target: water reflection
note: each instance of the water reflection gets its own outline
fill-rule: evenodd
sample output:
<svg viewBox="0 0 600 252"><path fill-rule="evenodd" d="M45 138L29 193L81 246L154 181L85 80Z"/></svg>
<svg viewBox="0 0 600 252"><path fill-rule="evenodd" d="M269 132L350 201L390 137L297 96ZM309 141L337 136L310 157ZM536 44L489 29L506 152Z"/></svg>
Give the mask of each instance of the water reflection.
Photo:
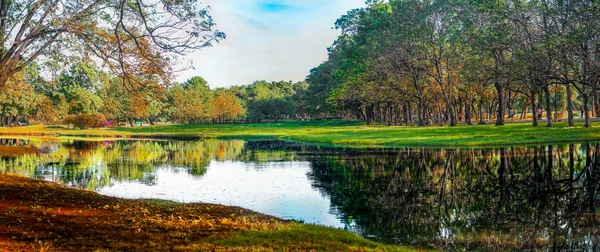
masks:
<svg viewBox="0 0 600 252"><path fill-rule="evenodd" d="M2 158L0 164L0 172L9 172L31 177L40 178L65 184L74 187L96 190L109 185L116 181L136 181L148 185L156 184L155 167L162 165L168 165L175 168L184 168L190 175L201 176L206 172L206 168L212 160L228 160L237 159L242 153L244 141L109 141L83 141L75 140L57 141L13 140L0 141L7 145L27 144L45 150L47 154L38 155L36 154Z"/></svg>
<svg viewBox="0 0 600 252"><path fill-rule="evenodd" d="M549 146L529 148L508 148L492 150L405 150L363 154L333 155L314 159L311 177L323 193L331 196L332 206L339 210L341 220L358 233L384 241L406 244L426 245L431 244L438 248L453 249L515 249L550 248L554 250L598 250L600 217L597 208L600 203L598 194L600 174L600 149L596 143L583 145Z"/></svg>
<svg viewBox="0 0 600 252"><path fill-rule="evenodd" d="M30 144L45 149L54 149L47 154L0 158L0 173L7 172L54 181L75 187L92 189L105 195L127 198L157 198L185 202L203 202L239 206L275 216L342 228L343 225L330 210L330 202L328 197L324 197L313 187L306 174L310 172L310 162L295 160L295 152L264 149L263 145L246 144L242 141L229 141L207 140L202 142L194 141L107 141L103 142L81 141L31 141Z"/></svg>
<svg viewBox="0 0 600 252"><path fill-rule="evenodd" d="M347 150L276 141L253 142L208 140L204 141L106 141L102 142L80 141L0 140L2 145L33 145L49 153L0 158L0 171L47 179L75 187L92 189L108 195L134 198L155 197L188 202L199 201L241 206L270 214L349 229L366 237L390 243L429 246L450 250L504 250L545 248L551 250L600 250L600 211L600 144L588 144L463 150L425 149Z"/></svg>

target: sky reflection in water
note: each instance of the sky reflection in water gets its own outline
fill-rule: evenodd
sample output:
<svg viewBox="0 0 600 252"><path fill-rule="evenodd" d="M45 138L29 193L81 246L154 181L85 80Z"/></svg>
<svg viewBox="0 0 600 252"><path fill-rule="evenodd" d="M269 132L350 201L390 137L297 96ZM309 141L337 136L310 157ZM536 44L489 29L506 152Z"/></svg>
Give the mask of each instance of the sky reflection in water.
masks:
<svg viewBox="0 0 600 252"><path fill-rule="evenodd" d="M205 174L200 177L190 175L184 168L158 167L155 172L156 183L152 185L145 185L140 183L118 182L109 187L101 188L98 192L105 195L127 198L156 198L181 202L202 202L236 206L275 216L336 227L345 227L330 211L330 202L328 197L320 194L318 190L313 188L306 175L310 170L310 162L288 162L250 163L234 161L213 161L209 165Z"/></svg>

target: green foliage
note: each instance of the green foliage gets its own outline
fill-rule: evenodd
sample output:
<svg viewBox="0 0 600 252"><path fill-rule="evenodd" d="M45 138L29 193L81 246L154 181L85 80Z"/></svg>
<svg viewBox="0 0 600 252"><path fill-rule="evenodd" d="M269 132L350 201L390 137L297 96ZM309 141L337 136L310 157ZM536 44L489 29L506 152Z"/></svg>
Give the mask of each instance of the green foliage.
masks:
<svg viewBox="0 0 600 252"><path fill-rule="evenodd" d="M565 87L561 85L562 86L554 85L556 86L551 86L550 91L550 102L551 106L554 110L555 106L558 113L559 113L563 111L566 107L566 91ZM546 97L544 97L545 101Z"/></svg>
<svg viewBox="0 0 600 252"><path fill-rule="evenodd" d="M300 107L309 84L304 82L294 83L281 81L277 82L258 81L248 86L212 90L203 78L196 76L181 84L175 84L168 88L161 87L155 77L140 75L133 77L140 86L130 87L125 80L103 70L92 64L79 62L71 65L68 71L59 72L58 62L48 66L47 70L56 70L52 80L41 79L40 71L44 70L36 64L31 65L16 81L9 83L11 88L0 94L4 98L0 103L0 118L16 116L23 117L28 116L45 123L51 123L65 118L70 115L102 113L110 121L128 122L133 127L134 121L147 120L153 125L157 122L210 123L239 122L243 120L260 121L267 119L276 120L295 117L295 107Z"/></svg>
<svg viewBox="0 0 600 252"><path fill-rule="evenodd" d="M62 72L58 78L56 85L53 89L42 90L48 96L52 97L53 102L58 105L66 103L68 107L66 114L73 115L91 113L98 113L103 106L103 101L98 95L97 91L101 85L100 80L100 73L96 67L92 65L83 63L78 63L71 66L69 70ZM37 85L37 89L43 89L44 83L41 86ZM33 77L35 82L35 73L34 72L31 77Z"/></svg>
<svg viewBox="0 0 600 252"><path fill-rule="evenodd" d="M17 122L9 122L8 118L11 118L21 116L29 116L33 115L37 104L38 97L31 86L26 83L25 76L19 74L9 80L4 91L0 93L0 125L7 123L13 124Z"/></svg>
<svg viewBox="0 0 600 252"><path fill-rule="evenodd" d="M310 70L310 73L307 77L306 81L309 85L305 95L302 100L302 104L305 108L306 112L312 115L321 116L326 115L333 112L333 107L327 101L331 94L334 86L330 76L334 66L331 62L325 62L320 65Z"/></svg>
<svg viewBox="0 0 600 252"><path fill-rule="evenodd" d="M206 81L200 77L193 77L181 85L176 85L169 90L168 97L169 101L172 105L172 117L176 122L199 123L205 122L210 119L211 111L211 106L212 92Z"/></svg>
<svg viewBox="0 0 600 252"><path fill-rule="evenodd" d="M207 82L202 77L196 76L191 78L184 83L183 82L182 86L186 91L190 92L190 95L195 99L199 100L199 102L204 103L208 103L212 95L210 88Z"/></svg>
<svg viewBox="0 0 600 252"><path fill-rule="evenodd" d="M106 70L115 66L97 66L87 57L52 57L21 69L23 92L6 89L2 98L3 119L12 116L49 122L76 114L101 113L111 120L125 121L146 120L150 122L205 123L278 121L282 119L317 117L341 118L406 125L456 124L457 118L478 119L481 123L495 118L500 126L507 118L504 113L516 109L523 110L541 106L545 96L550 96L551 106L545 108L545 114L559 113L566 109L568 103L574 106L573 110L589 110L597 107L600 70L598 24L600 5L590 0L554 1L391 0L387 1L369 0L364 7L351 10L334 22L340 34L329 49L328 60L312 69L303 82L279 81L256 81L249 85L213 90L202 77L193 77L181 84L162 86L167 82L160 66L169 65L149 59L161 54L143 54L140 60L150 64L134 67L136 74ZM572 92L573 101L566 101L566 85ZM172 3L180 8L189 2ZM540 94L551 89L552 95ZM31 94L22 95L34 90L36 97ZM585 126L590 126L588 115Z"/></svg>
<svg viewBox="0 0 600 252"><path fill-rule="evenodd" d="M328 60L312 70L307 78L309 85L307 97L316 98L317 102L308 100L300 104L312 114L341 114L345 117L366 120L390 121L392 117L404 120L407 125L417 117L422 127L427 114L441 115L453 126L457 114L468 113L469 119L473 118L476 105L483 110L484 105L490 113L496 112L497 125L503 125L505 118L505 108L513 108L515 97L506 97L516 92L526 100L521 102L522 108L531 103L540 92L555 83L573 86L585 101L594 95L600 83L590 76L599 73L597 53L589 48L597 48L600 41L597 33L600 15L598 3L584 0L569 1L449 1L392 0L388 1L367 1L367 7L351 10L336 21L335 26L341 33L330 48ZM561 105L547 110L558 110ZM381 110L392 111L381 114Z"/></svg>
<svg viewBox="0 0 600 252"><path fill-rule="evenodd" d="M302 87L302 84L294 84L290 82L281 81L277 82L257 81L250 85L242 87L235 87L232 89L237 96L244 100L247 107L247 117L250 122L260 122L265 119L271 119L277 121L282 118L291 118L295 116L295 105L302 101L293 99L297 92L302 93L305 87Z"/></svg>

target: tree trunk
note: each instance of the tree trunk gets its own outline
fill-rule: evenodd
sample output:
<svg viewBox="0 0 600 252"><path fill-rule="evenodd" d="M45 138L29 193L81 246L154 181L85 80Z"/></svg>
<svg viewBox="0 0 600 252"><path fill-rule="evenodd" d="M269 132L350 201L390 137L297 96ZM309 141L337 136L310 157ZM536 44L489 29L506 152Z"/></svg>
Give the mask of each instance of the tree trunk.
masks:
<svg viewBox="0 0 600 252"><path fill-rule="evenodd" d="M536 101L536 93L535 91L531 91L531 95L532 111L532 126L538 126L537 106Z"/></svg>
<svg viewBox="0 0 600 252"><path fill-rule="evenodd" d="M450 121L449 126L456 126L457 124L456 119L455 112L449 99L446 94L444 94L444 98L447 108L447 109L449 120Z"/></svg>
<svg viewBox="0 0 600 252"><path fill-rule="evenodd" d="M598 100L597 90L594 87L593 96L593 103L595 116L596 118L600 117L600 102Z"/></svg>
<svg viewBox="0 0 600 252"><path fill-rule="evenodd" d="M133 120L130 118L128 118L128 120L130 124L131 127L135 127Z"/></svg>
<svg viewBox="0 0 600 252"><path fill-rule="evenodd" d="M590 98L584 95L583 95L583 109L584 123L584 127L586 127L586 128L591 126L590 122L589 107L588 103Z"/></svg>
<svg viewBox="0 0 600 252"><path fill-rule="evenodd" d="M487 105L487 121L491 121L491 114L492 112L491 109L492 111L491 107L492 107L490 102L488 102Z"/></svg>
<svg viewBox="0 0 600 252"><path fill-rule="evenodd" d="M422 100L421 99L418 103L418 126L425 126L424 123L424 105Z"/></svg>
<svg viewBox="0 0 600 252"><path fill-rule="evenodd" d="M546 99L545 106L546 111L546 115L547 127L552 127L552 115L551 106L550 95L549 86L545 84L544 88L543 88Z"/></svg>
<svg viewBox="0 0 600 252"><path fill-rule="evenodd" d="M392 104L387 103L389 104L387 104L388 110L387 108L388 114L387 112L388 116L387 114L388 120L388 126L392 126L392 111L393 113L392 108Z"/></svg>
<svg viewBox="0 0 600 252"><path fill-rule="evenodd" d="M504 125L505 105L505 95L503 86L497 81L494 85L496 89L498 94L498 98L497 115L496 126L502 126Z"/></svg>
<svg viewBox="0 0 600 252"><path fill-rule="evenodd" d="M483 125L487 123L485 123L484 114L484 104L482 100L479 103L479 125Z"/></svg>
<svg viewBox="0 0 600 252"><path fill-rule="evenodd" d="M465 123L468 125L472 125L472 119L471 110L472 98L469 98L469 100L467 104L465 104L465 111L464 115Z"/></svg>
<svg viewBox="0 0 600 252"><path fill-rule="evenodd" d="M410 105L407 101L405 110L406 116L406 121L405 119L406 126L411 126L413 124L412 115L411 111L412 109Z"/></svg>
<svg viewBox="0 0 600 252"><path fill-rule="evenodd" d="M393 113L393 116L394 126L398 126L398 121L399 117L401 114L401 106L396 104L395 113Z"/></svg>
<svg viewBox="0 0 600 252"><path fill-rule="evenodd" d="M568 118L568 125L569 127L573 127L574 125L573 110L572 105L572 93L571 86L570 84L566 84L566 106Z"/></svg>
<svg viewBox="0 0 600 252"><path fill-rule="evenodd" d="M7 123L5 121L7 110L6 106L3 106L2 113L2 115L0 117L0 126L7 126Z"/></svg>
<svg viewBox="0 0 600 252"><path fill-rule="evenodd" d="M396 117L395 119L396 121L395 125L397 126L402 126L403 112L402 108L403 109L402 105L397 105Z"/></svg>
<svg viewBox="0 0 600 252"><path fill-rule="evenodd" d="M367 121L367 125L371 125L372 124L371 117L372 111L372 107L371 105L367 105L366 108L365 113Z"/></svg>

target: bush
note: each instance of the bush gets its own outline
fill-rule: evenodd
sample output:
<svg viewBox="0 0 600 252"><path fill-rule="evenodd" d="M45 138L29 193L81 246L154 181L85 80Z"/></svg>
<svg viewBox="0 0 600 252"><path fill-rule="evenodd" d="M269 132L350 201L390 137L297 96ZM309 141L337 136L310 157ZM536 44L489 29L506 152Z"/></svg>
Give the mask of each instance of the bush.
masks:
<svg viewBox="0 0 600 252"><path fill-rule="evenodd" d="M117 124L113 121L103 121L100 126L100 127L107 128L111 128L115 126Z"/></svg>
<svg viewBox="0 0 600 252"><path fill-rule="evenodd" d="M64 120L64 121L70 128L72 124L75 128L83 129L96 128L101 127L103 122L107 120L102 115L94 114L80 114L78 115L73 115L67 116Z"/></svg>

